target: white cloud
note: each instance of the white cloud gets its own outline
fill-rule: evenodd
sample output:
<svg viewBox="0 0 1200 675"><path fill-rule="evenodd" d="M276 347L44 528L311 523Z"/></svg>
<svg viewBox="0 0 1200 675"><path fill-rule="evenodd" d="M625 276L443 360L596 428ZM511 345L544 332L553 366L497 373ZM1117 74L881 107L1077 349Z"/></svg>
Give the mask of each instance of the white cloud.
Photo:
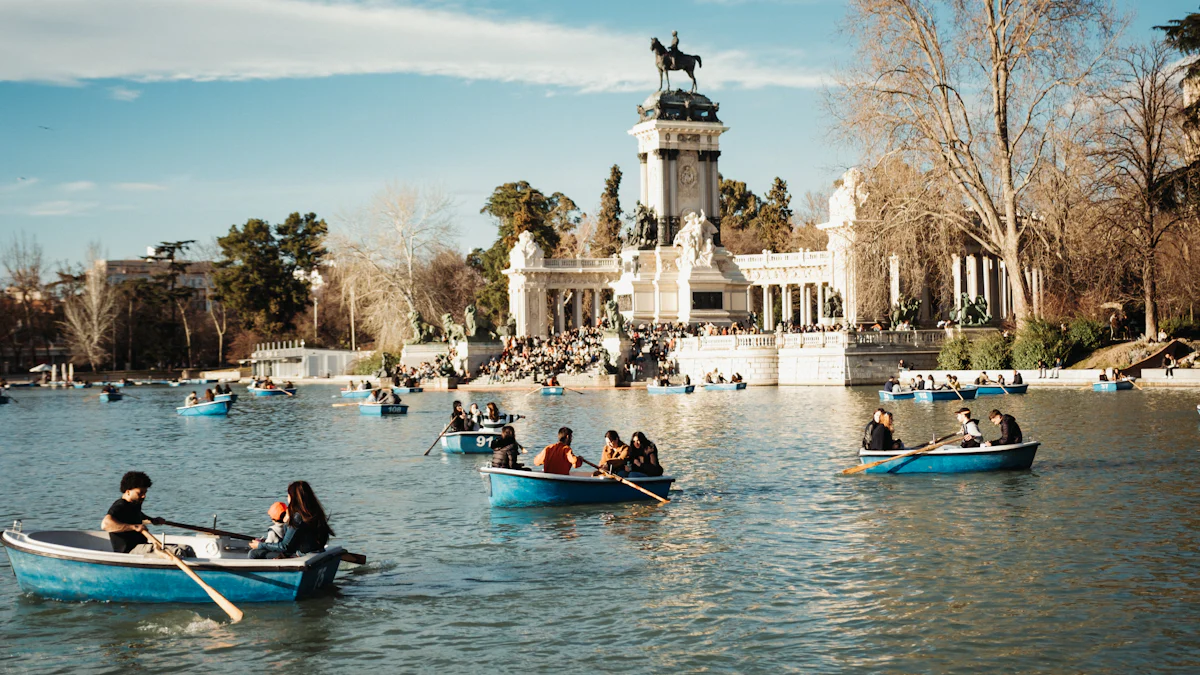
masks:
<svg viewBox="0 0 1200 675"><path fill-rule="evenodd" d="M130 102L137 100L141 95L141 91L122 86L114 86L109 89L110 98L117 101Z"/></svg>
<svg viewBox="0 0 1200 675"><path fill-rule="evenodd" d="M97 202L77 202L64 200L42 202L29 207L25 211L26 215L33 216L62 216L83 214L97 206Z"/></svg>
<svg viewBox="0 0 1200 675"><path fill-rule="evenodd" d="M35 177L29 178L22 177L14 181L0 185L0 194L16 192L31 187L39 182L39 179Z"/></svg>
<svg viewBox="0 0 1200 675"><path fill-rule="evenodd" d="M137 182L127 182L123 183L119 183L114 186L118 190L139 192L158 191L167 190L165 186L153 183Z"/></svg>
<svg viewBox="0 0 1200 675"><path fill-rule="evenodd" d="M96 184L91 181L77 181L73 182L65 183L61 185L61 189L68 192L77 192L91 190L96 188Z"/></svg>
<svg viewBox="0 0 1200 675"><path fill-rule="evenodd" d="M178 80L237 80L320 77L344 74L408 73L568 87L585 91L643 90L657 83L648 35L621 34L534 21L487 19L461 12L396 5L382 0L361 4L289 0L115 0L7 0L0 5L0 80L70 83L109 78L146 82ZM718 51L690 41L684 51L701 53L705 63L696 74L702 90L731 86L815 87L828 83L824 75L789 57L784 64L765 64L739 51Z"/></svg>

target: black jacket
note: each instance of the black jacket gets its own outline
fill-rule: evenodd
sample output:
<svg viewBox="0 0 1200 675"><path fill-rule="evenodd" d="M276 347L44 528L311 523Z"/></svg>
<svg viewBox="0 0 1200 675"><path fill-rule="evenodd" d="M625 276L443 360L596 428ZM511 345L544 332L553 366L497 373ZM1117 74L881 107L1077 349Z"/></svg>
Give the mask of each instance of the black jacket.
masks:
<svg viewBox="0 0 1200 675"><path fill-rule="evenodd" d="M513 469L517 469L522 468L518 460L520 451L519 446L516 442L508 441L504 441L498 437L492 441L490 446L493 451L492 467L496 468Z"/></svg>
<svg viewBox="0 0 1200 675"><path fill-rule="evenodd" d="M880 424L873 419L864 426L861 442L862 449L870 449L875 429Z"/></svg>
<svg viewBox="0 0 1200 675"><path fill-rule="evenodd" d="M892 433L884 424L876 424L871 434L870 450L892 450L894 445Z"/></svg>
<svg viewBox="0 0 1200 675"><path fill-rule="evenodd" d="M1011 415L1006 414L1002 416L1000 424L1001 433L1001 437L992 443L995 445L1006 445L1019 444L1023 442L1023 437L1022 432L1015 418Z"/></svg>

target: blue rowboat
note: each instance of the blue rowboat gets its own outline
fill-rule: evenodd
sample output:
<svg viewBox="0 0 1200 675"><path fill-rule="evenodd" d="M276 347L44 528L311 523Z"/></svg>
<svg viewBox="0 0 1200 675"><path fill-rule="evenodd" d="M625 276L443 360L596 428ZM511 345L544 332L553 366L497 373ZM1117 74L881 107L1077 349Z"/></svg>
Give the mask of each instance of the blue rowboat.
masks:
<svg viewBox="0 0 1200 675"><path fill-rule="evenodd" d="M346 390L340 390L341 398L352 399L366 399L377 389L353 390Z"/></svg>
<svg viewBox="0 0 1200 675"><path fill-rule="evenodd" d="M444 434L441 439L441 444L444 452L456 454L489 454L493 451L490 446L491 441L501 435L499 431L473 431L471 432L453 432Z"/></svg>
<svg viewBox="0 0 1200 675"><path fill-rule="evenodd" d="M19 586L23 592L62 601L210 603L211 599L203 589L169 561L155 554L144 555L113 552L107 533L99 531L43 531L26 533L6 529L1 538ZM334 582L343 548L334 546L320 552L293 558L270 560L248 559L245 543L223 538L198 536L165 536L165 544L191 545L197 557L183 559L203 580L232 602L289 602L311 595Z"/></svg>
<svg viewBox="0 0 1200 675"><path fill-rule="evenodd" d="M357 404L361 415L378 416L403 415L407 413L408 406L405 404L389 404L369 403L366 402Z"/></svg>
<svg viewBox="0 0 1200 675"><path fill-rule="evenodd" d="M171 387L180 387L182 383L177 381L169 381L165 383Z"/></svg>
<svg viewBox="0 0 1200 675"><path fill-rule="evenodd" d="M123 399L123 394L119 393L101 393L99 396L99 400L102 402L115 402L119 401Z"/></svg>
<svg viewBox="0 0 1200 675"><path fill-rule="evenodd" d="M650 496L612 479L576 474L567 475L547 474L541 471L527 471L493 468L489 466L480 469L487 487L490 505L494 507L528 507L612 503L652 500ZM632 478L628 480L665 499L674 479L670 476Z"/></svg>
<svg viewBox="0 0 1200 675"><path fill-rule="evenodd" d="M1128 380L1124 380L1115 382L1109 381L1093 383L1093 391L1098 392L1114 392L1120 390L1128 390L1133 388L1133 382Z"/></svg>
<svg viewBox="0 0 1200 675"><path fill-rule="evenodd" d="M262 389L251 386L247 388L253 395L258 397L269 396L287 396L289 393L294 395L296 391L296 388L286 389L281 388L269 389Z"/></svg>
<svg viewBox="0 0 1200 675"><path fill-rule="evenodd" d="M1020 394L1026 393L1029 385L1026 383L1018 385L1004 385L1003 387L997 384L978 385L977 390L977 395L981 396L988 395Z"/></svg>
<svg viewBox="0 0 1200 675"><path fill-rule="evenodd" d="M960 400L960 396L956 395L955 390L946 389L942 390L918 390L914 392L914 399L917 401L923 401L927 402L934 401ZM973 385L964 385L958 391L962 400L970 400L975 398L977 393L977 388Z"/></svg>
<svg viewBox="0 0 1200 675"><path fill-rule="evenodd" d="M956 473L1030 469L1040 443L1035 441L1020 444L989 447L962 448L958 446L948 445L929 452L906 457L865 470L864 473L886 473L895 474L918 473ZM880 451L860 450L859 455L861 463L866 464L904 453L907 450Z"/></svg>
<svg viewBox="0 0 1200 675"><path fill-rule="evenodd" d="M393 387L392 391L397 394L402 394L419 393L423 392L423 387Z"/></svg>
<svg viewBox="0 0 1200 675"><path fill-rule="evenodd" d="M228 401L215 401L211 402L200 403L196 405L176 408L178 414L182 416L222 416L227 415L232 404Z"/></svg>
<svg viewBox="0 0 1200 675"><path fill-rule="evenodd" d="M9 402L10 397L0 394L0 405L6 404L10 403Z"/></svg>
<svg viewBox="0 0 1200 675"><path fill-rule="evenodd" d="M711 383L703 385L704 390L709 391L731 391L742 390L747 387L747 383L743 382L739 382L735 383Z"/></svg>
<svg viewBox="0 0 1200 675"><path fill-rule="evenodd" d="M560 386L543 386L541 389L541 396L560 396L564 394L564 387Z"/></svg>
<svg viewBox="0 0 1200 675"><path fill-rule="evenodd" d="M72 386L76 389L83 389L92 387L91 383L72 383Z"/></svg>
<svg viewBox="0 0 1200 675"><path fill-rule="evenodd" d="M911 390L907 391L901 391L895 390L890 392L883 390L878 391L879 400L884 401L907 400L913 400L916 392Z"/></svg>
<svg viewBox="0 0 1200 675"><path fill-rule="evenodd" d="M650 394L689 394L694 393L695 385L673 385L671 386L647 386L647 392Z"/></svg>
<svg viewBox="0 0 1200 675"><path fill-rule="evenodd" d="M218 402L225 401L232 403L238 401L238 394L219 394L215 395L214 400Z"/></svg>
<svg viewBox="0 0 1200 675"><path fill-rule="evenodd" d="M7 386L10 388L18 388L33 387L40 386L35 382L26 382L22 383L9 383Z"/></svg>

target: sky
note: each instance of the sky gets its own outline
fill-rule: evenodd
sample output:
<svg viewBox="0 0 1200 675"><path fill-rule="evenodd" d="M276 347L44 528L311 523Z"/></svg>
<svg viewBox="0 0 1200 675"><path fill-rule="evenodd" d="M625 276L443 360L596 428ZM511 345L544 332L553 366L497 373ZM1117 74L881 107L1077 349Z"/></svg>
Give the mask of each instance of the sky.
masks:
<svg viewBox="0 0 1200 675"><path fill-rule="evenodd" d="M842 0L607 0L311 1L291 0L0 0L0 245L21 233L39 241L49 261L81 263L91 241L109 258L137 257L159 241L189 239L206 242L253 217L280 223L290 212L316 212L334 227L389 184L431 187L452 195L457 213L457 249L491 246L496 223L478 212L494 187L522 179L546 193L562 192L593 214L612 164L623 169L622 206L631 211L639 190L635 140L626 132L636 121L636 106L658 87L649 37L667 42L677 29L682 51L702 55L699 89L721 104L721 119L730 129L722 138L721 172L762 194L776 175L788 181L794 202L807 191L824 191L858 158L832 140L826 93L838 68L853 56ZM1197 0L1116 0L1132 17L1126 41L1153 40L1153 26L1197 10Z"/></svg>

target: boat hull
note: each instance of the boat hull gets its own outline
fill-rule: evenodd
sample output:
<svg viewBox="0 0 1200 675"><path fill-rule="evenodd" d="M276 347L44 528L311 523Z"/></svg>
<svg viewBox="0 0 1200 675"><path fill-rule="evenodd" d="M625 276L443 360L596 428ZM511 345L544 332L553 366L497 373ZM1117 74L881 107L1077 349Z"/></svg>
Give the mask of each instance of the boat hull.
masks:
<svg viewBox="0 0 1200 675"><path fill-rule="evenodd" d="M956 446L946 446L928 453L909 456L865 470L864 473L889 474L933 473L962 473L1029 469L1033 462L1040 442L1027 442L1016 445L964 449ZM896 452L860 451L860 463L871 463L906 451L901 450Z"/></svg>
<svg viewBox="0 0 1200 675"><path fill-rule="evenodd" d="M176 408L178 414L182 416L223 416L227 415L232 403L228 401L213 401L190 406Z"/></svg>
<svg viewBox="0 0 1200 675"><path fill-rule="evenodd" d="M560 396L564 394L564 387L560 386L543 386L541 390L541 396Z"/></svg>
<svg viewBox="0 0 1200 675"><path fill-rule="evenodd" d="M123 394L119 393L103 393L99 395L99 400L102 402L115 402L123 400Z"/></svg>
<svg viewBox="0 0 1200 675"><path fill-rule="evenodd" d="M480 470L486 482L490 505L494 507L511 508L613 503L653 500L650 496L612 479L573 475L567 476L548 474L538 471L517 471L485 467ZM674 478L669 476L651 478L633 478L632 481L660 497L666 498Z"/></svg>
<svg viewBox="0 0 1200 675"><path fill-rule="evenodd" d="M83 389L92 387L91 383L72 383L73 388L78 389Z"/></svg>
<svg viewBox="0 0 1200 675"><path fill-rule="evenodd" d="M914 400L927 402L936 401L961 400L954 390L918 390L914 392ZM958 390L962 400L970 400L975 398L977 393L977 388L973 387L963 387Z"/></svg>
<svg viewBox="0 0 1200 675"><path fill-rule="evenodd" d="M255 397L278 396L287 396L289 393L294 395L296 391L296 388L288 389L269 389L247 388Z"/></svg>
<svg viewBox="0 0 1200 675"><path fill-rule="evenodd" d="M423 387L393 387L392 391L397 394L406 394L419 393L423 392Z"/></svg>
<svg viewBox="0 0 1200 675"><path fill-rule="evenodd" d="M3 543L22 592L56 600L80 601L163 603L212 603L211 599L204 590L174 565L150 556L128 555L129 563L121 564L106 560L88 560L88 552L78 557L58 551L48 552L10 532L4 532ZM341 547L335 547L313 557L303 565L283 566L270 561L236 567L211 560L191 559L186 561L202 579L233 603L286 602L301 599L333 583L340 561Z"/></svg>
<svg viewBox="0 0 1200 675"><path fill-rule="evenodd" d="M9 397L1 395L0 396L0 405L7 404L9 403Z"/></svg>
<svg viewBox="0 0 1200 675"><path fill-rule="evenodd" d="M1003 387L994 384L986 385L979 385L977 389L977 395L981 396L988 395L1022 394L1026 393L1029 385L1026 383L1018 385L1004 385Z"/></svg>
<svg viewBox="0 0 1200 675"><path fill-rule="evenodd" d="M383 416L402 415L407 414L408 405L404 404L382 404L360 403L358 406L360 414L368 416Z"/></svg>
<svg viewBox="0 0 1200 675"><path fill-rule="evenodd" d="M368 389L366 390L341 390L341 397L347 399L366 399L376 390Z"/></svg>
<svg viewBox="0 0 1200 675"><path fill-rule="evenodd" d="M747 383L743 382L739 382L735 383L714 383L706 384L702 387L707 391L733 391L742 390L747 387Z"/></svg>
<svg viewBox="0 0 1200 675"><path fill-rule="evenodd" d="M1132 381L1121 381L1113 382L1099 382L1093 383L1093 391L1098 392L1115 392L1121 390L1128 390L1133 389L1133 385Z"/></svg>
<svg viewBox="0 0 1200 675"><path fill-rule="evenodd" d="M890 392L882 390L878 390L879 400L884 401L907 400L913 400L916 392L912 391L900 392L894 391Z"/></svg>
<svg viewBox="0 0 1200 675"><path fill-rule="evenodd" d="M660 395L667 394L689 394L693 393L695 389L695 385L676 385L672 386L648 386L646 391L650 394Z"/></svg>
<svg viewBox="0 0 1200 675"><path fill-rule="evenodd" d="M232 403L238 400L238 394L221 394L215 396L214 400L218 402L224 401Z"/></svg>
<svg viewBox="0 0 1200 675"><path fill-rule="evenodd" d="M501 435L499 431L475 431L473 432L457 432L444 434L441 439L441 444L444 452L455 454L489 454L493 452L490 446L491 441Z"/></svg>

